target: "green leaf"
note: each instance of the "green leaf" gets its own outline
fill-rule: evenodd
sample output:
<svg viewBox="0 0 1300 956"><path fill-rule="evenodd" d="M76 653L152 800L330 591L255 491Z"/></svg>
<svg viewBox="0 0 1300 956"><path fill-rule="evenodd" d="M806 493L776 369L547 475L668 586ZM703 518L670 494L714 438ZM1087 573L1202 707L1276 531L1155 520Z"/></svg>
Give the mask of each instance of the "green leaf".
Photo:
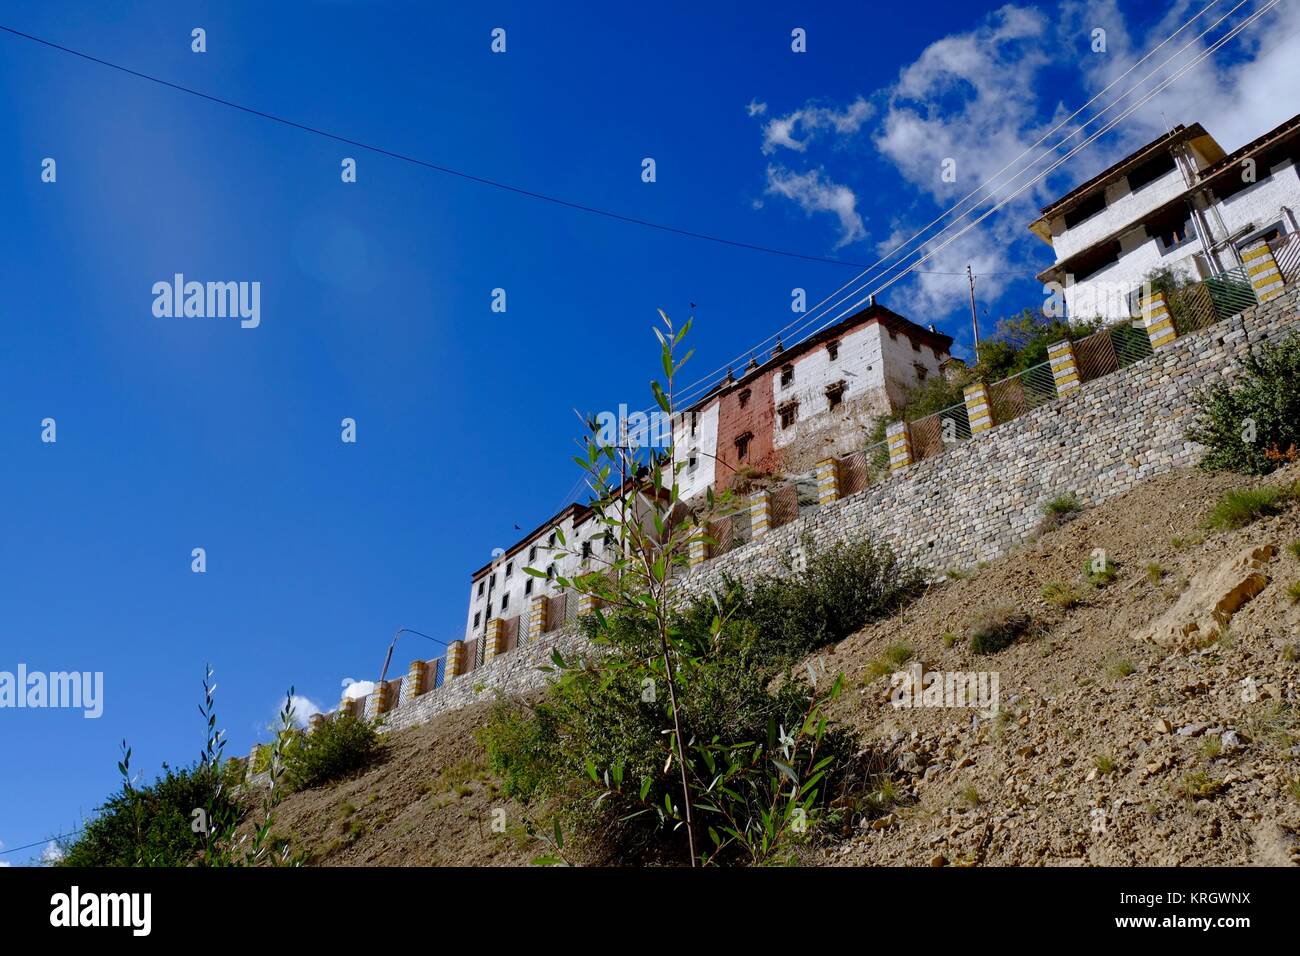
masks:
<svg viewBox="0 0 1300 956"><path fill-rule="evenodd" d="M787 764L773 758L772 763L797 787L799 784L799 779L797 773Z"/></svg>

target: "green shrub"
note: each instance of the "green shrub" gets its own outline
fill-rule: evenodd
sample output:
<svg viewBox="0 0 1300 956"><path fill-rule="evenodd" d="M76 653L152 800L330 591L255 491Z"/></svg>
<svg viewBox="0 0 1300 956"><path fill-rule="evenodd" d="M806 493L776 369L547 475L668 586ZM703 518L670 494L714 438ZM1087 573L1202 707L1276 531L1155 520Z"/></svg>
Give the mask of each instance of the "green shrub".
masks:
<svg viewBox="0 0 1300 956"><path fill-rule="evenodd" d="M751 623L758 654L766 660L795 660L823 646L841 641L867 623L891 616L918 593L924 583L920 572L898 560L887 546L860 541L810 555L804 571L786 578L773 577L761 578L746 589L729 580L727 587L736 600L735 619ZM715 613L711 601L697 601L691 612L706 621Z"/></svg>
<svg viewBox="0 0 1300 956"><path fill-rule="evenodd" d="M914 655L911 647L905 644L894 644L885 648L881 656L869 663L867 670L867 677L872 679L898 671Z"/></svg>
<svg viewBox="0 0 1300 956"><path fill-rule="evenodd" d="M1082 572L1085 581L1090 587L1101 588L1106 587L1114 581L1118 573L1117 564L1107 555L1103 554L1089 558L1085 563Z"/></svg>
<svg viewBox="0 0 1300 956"><path fill-rule="evenodd" d="M1032 622L1029 616L1011 607L1001 606L984 611L967 628L967 637L971 650L978 654L989 654L1001 651L1012 644L1029 630Z"/></svg>
<svg viewBox="0 0 1300 956"><path fill-rule="evenodd" d="M293 790L308 789L343 778L366 768L378 754L380 744L378 734L370 722L351 714L342 714L320 723L312 733L303 735L298 745L285 749L284 762L286 783Z"/></svg>
<svg viewBox="0 0 1300 956"><path fill-rule="evenodd" d="M194 830L194 810L212 807L217 812L238 820L244 810L226 788L219 786L219 776L201 763L178 771L164 765L162 774L151 784L142 787L126 786L111 796L84 827L80 835L65 847L60 865L74 867L145 866L163 867L195 865L202 858L205 842L202 834Z"/></svg>
<svg viewBox="0 0 1300 956"><path fill-rule="evenodd" d="M1081 507L1076 494L1070 493L1052 499L1043 505L1043 515L1050 518L1058 518L1078 512Z"/></svg>
<svg viewBox="0 0 1300 956"><path fill-rule="evenodd" d="M1223 493L1206 520L1210 527L1220 530L1232 530L1241 528L1264 516L1278 514L1285 497L1284 490L1270 486L1254 489L1234 490Z"/></svg>
<svg viewBox="0 0 1300 956"><path fill-rule="evenodd" d="M1300 581L1296 581L1287 586L1286 593L1292 603L1300 603Z"/></svg>
<svg viewBox="0 0 1300 956"><path fill-rule="evenodd" d="M1068 610L1080 604L1080 597L1074 587L1062 582L1052 582L1043 587L1041 594L1044 601L1063 610Z"/></svg>
<svg viewBox="0 0 1300 956"><path fill-rule="evenodd" d="M1257 475L1269 473L1286 459L1286 452L1300 444L1300 387L1300 334L1293 332L1276 344L1266 344L1243 359L1243 372L1229 383L1221 383L1193 398L1198 415L1187 434L1190 439L1208 447L1200 466L1213 470L1228 470Z"/></svg>
<svg viewBox="0 0 1300 956"><path fill-rule="evenodd" d="M845 787L856 746L848 733L809 718L834 681L824 674L815 690L789 679L787 668L822 646L842 639L868 622L894 613L923 586L919 573L897 561L889 549L862 542L809 556L804 570L785 578L767 577L747 586L727 579L714 599L701 597L674 614L670 628L679 649L676 682L678 710L682 720L697 828L709 839L701 854L713 862L765 860L786 853L800 837L779 815L773 828L772 806L791 807L782 793L790 789L789 772L800 778L800 803L811 829L837 788ZM594 859L676 860L681 852L680 770L663 729L671 724L666 685L649 674L644 662L657 660L659 651L652 622L623 612L583 618L582 627L604 654L584 667L558 657L560 677L536 706L504 701L494 706L478 735L492 772L502 780L504 793L528 804L554 808L571 832L601 837L582 849ZM885 651L888 661L901 664L911 657L911 648L895 644Z"/></svg>

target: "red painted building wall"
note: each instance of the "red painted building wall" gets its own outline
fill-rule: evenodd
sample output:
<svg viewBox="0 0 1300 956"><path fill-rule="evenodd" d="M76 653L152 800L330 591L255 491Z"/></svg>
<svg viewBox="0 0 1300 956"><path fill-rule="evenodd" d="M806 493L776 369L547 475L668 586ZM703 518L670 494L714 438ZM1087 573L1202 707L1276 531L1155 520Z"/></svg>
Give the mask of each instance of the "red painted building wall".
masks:
<svg viewBox="0 0 1300 956"><path fill-rule="evenodd" d="M779 455L774 448L775 416L773 376L779 373L779 368L772 368L743 383L731 386L719 396L718 436L715 472L715 489L724 490L729 486L736 471L747 466L761 472L771 471L779 466ZM739 459L735 440L747 433L752 435L744 461ZM742 408L741 397L747 390L750 395Z"/></svg>

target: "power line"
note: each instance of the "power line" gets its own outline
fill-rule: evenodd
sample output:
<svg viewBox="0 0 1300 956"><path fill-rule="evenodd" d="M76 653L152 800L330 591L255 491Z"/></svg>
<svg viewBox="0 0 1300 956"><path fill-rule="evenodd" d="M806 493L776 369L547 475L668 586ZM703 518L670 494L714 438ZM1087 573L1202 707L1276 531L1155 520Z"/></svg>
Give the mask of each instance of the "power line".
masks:
<svg viewBox="0 0 1300 956"><path fill-rule="evenodd" d="M21 846L0 850L0 855L5 855L36 847L77 835L82 830L78 829L71 832L58 835Z"/></svg>
<svg viewBox="0 0 1300 956"><path fill-rule="evenodd" d="M996 204L960 231L915 262L920 265L1011 201L1130 115L1220 48L1278 4L1282 0L1270 0L1265 5L1217 40L1131 107L1070 151L1041 173L1031 179L1009 196ZM909 268L895 275L872 291L868 296L874 296L907 276L913 270ZM863 298L836 317L810 334L814 334L860 306L868 299ZM1202 37L1216 26L1217 22L1192 41Z"/></svg>
<svg viewBox="0 0 1300 956"><path fill-rule="evenodd" d="M1056 169L1064 162L1088 145L1165 88L1189 69L1209 55L1281 0L1273 0L1269 4L1257 11L1239 25L1233 28L1213 45L1163 83L1115 120L1109 123L1083 143L1071 150L1058 161L1020 187L1005 199L999 202L968 226L930 252L920 258L872 291L869 295L874 295L910 274L922 272L916 268L980 222L1018 196L1031 186ZM1132 93L1145 82L1185 51L1193 44L1226 20L1232 14L1249 0L1240 0L1237 4L1207 28L1122 93L1111 103L1082 124L1075 130L1060 140L1012 177L1011 183L1015 182L1025 175L1029 169L1098 119ZM1058 129L1084 109L1140 64L1214 5L1213 2L1191 18L1125 72L1085 105L1056 127ZM1014 162L978 187L926 227L882 258L879 262L884 262L896 253L899 249L904 248L938 222L962 205L966 199L982 190L987 183L1000 176ZM781 332L797 325L795 334L800 333L816 319L822 317L817 314L821 305L844 289L857 283L860 275L823 300L811 313L793 321L783 328ZM703 394L716 385L720 379L715 378L720 369L702 379L684 388L684 399L690 400ZM815 334L856 309L870 298L868 296L860 299L829 322L822 324L807 335ZM958 218L941 229L930 240L938 239L973 212L975 207L971 207ZM860 284L851 292L839 298L834 305L821 310L821 315L827 314L830 310L866 287L866 282ZM753 348L751 353L761 348L775 336L771 336ZM1039 144L1050 135L1054 130L1039 139ZM924 250L919 249L908 255L908 258ZM743 360L743 354L733 362ZM884 277L883 271L876 278Z"/></svg>
<svg viewBox="0 0 1300 956"><path fill-rule="evenodd" d="M282 125L404 162L476 183L567 208L676 235L743 249L807 261L863 268L863 263L800 253L727 238L656 222L525 188L422 159L331 132L251 107L109 61L0 24L0 30L15 36L114 70L141 79Z"/></svg>
<svg viewBox="0 0 1300 956"><path fill-rule="evenodd" d="M1071 114L1042 136L994 174L917 232L882 256L873 266L867 269L816 304L809 314L792 321L772 335L761 341L751 349L751 353L765 347L770 342L792 327L801 324L800 330L808 325L816 317L818 312L829 300L908 247L937 224L961 207L965 202L983 191L1008 170L1095 102L1176 36L1221 0L1212 1L1185 22L1176 30L1136 61L1125 71ZM1098 118L1135 89L1141 81L1117 97L1115 101L1095 115L1089 122ZM685 388L687 392L706 379L723 371L724 366ZM942 229L932 238L936 238L962 218L968 215L971 210L967 210L960 218ZM831 305L827 306L826 311L841 303L854 293L850 293ZM1071 137L1067 136L1048 149L1049 153ZM1243 0L1229 11L1229 15L1247 0ZM733 360L733 364L743 360L744 354ZM1222 21L1222 17L1216 24Z"/></svg>

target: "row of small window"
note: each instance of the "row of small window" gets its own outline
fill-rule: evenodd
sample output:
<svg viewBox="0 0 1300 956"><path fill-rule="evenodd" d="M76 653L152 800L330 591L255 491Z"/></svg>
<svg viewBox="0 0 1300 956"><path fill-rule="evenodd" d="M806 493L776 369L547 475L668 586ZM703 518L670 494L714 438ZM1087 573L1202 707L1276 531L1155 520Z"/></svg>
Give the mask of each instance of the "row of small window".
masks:
<svg viewBox="0 0 1300 956"><path fill-rule="evenodd" d="M1162 151L1155 156L1134 167L1126 176L1130 193L1134 193L1175 169L1175 161L1171 152ZM1106 192L1105 188L1099 188L1091 195L1085 198L1064 214L1064 223L1066 228L1071 229L1107 208Z"/></svg>

